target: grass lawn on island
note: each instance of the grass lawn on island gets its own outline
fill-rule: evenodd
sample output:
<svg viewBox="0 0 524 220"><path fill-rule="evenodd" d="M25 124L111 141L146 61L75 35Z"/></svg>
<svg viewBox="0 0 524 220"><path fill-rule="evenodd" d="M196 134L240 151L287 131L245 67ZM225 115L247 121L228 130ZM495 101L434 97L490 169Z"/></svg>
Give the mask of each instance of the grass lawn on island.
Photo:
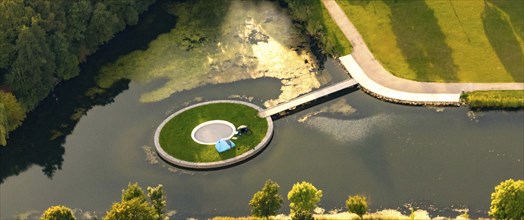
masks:
<svg viewBox="0 0 524 220"><path fill-rule="evenodd" d="M365 0L355 1L337 0L339 4L360 32L372 52L388 70L397 76L418 81L445 82L524 82L523 52L524 48L524 4L519 0L455 1L438 1L434 0L418 1L383 1Z"/></svg>
<svg viewBox="0 0 524 220"><path fill-rule="evenodd" d="M214 103L193 108L178 114L167 123L165 125L160 132L159 139L159 143L165 152L178 159L190 162L214 162L229 159L240 155L252 149L258 145L265 136L268 128L267 119L258 117L258 110L252 108L246 105L230 103ZM237 140L232 140L236 145L235 147L222 153L218 153L214 145L202 145L195 142L191 136L191 131L198 125L209 120L224 120L230 122L237 127L240 125L247 125L251 131L251 134L239 136Z"/></svg>

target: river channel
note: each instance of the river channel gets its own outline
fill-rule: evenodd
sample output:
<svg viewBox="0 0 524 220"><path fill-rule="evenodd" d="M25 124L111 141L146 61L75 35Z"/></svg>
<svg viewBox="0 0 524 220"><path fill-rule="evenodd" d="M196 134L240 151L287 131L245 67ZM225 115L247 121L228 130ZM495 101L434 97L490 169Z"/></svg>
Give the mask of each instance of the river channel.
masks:
<svg viewBox="0 0 524 220"><path fill-rule="evenodd" d="M251 160L231 168L209 171L192 171L174 167L159 159L154 151L153 137L156 127L168 115L191 104L209 100L228 99L248 101L263 107L287 100L300 94L347 79L348 75L336 61L328 59L319 64L310 58L309 44L293 45L298 36L276 36L275 32L300 33L293 25L277 30L273 25L290 25L289 18L277 3L260 1L233 1L224 12L228 15L220 22L243 20L247 41L234 42L237 25L223 26L222 33L212 37L197 34L193 41L201 42L205 50L185 45L187 53L168 58L178 61L187 56L189 60L165 66L166 73L152 69L139 69L152 74L144 80L127 68L126 75L112 76L107 85L104 75L118 64L117 58L133 52L137 56L155 52L147 44L162 33L166 34L184 23L183 18L168 15L166 9L173 10L168 1L160 1L141 17L141 22L118 35L82 65L82 75L60 85L26 120L21 128L10 135L8 146L1 148L0 220L21 217L35 218L49 206L60 204L73 208L79 217L103 216L112 203L120 200L121 190L130 182L137 182L143 187L163 184L171 219L197 218L202 219L215 216L245 216L250 214L248 202L269 178L281 185L281 194L285 197L294 183L305 180L324 191L320 206L327 211L343 208L348 195L361 194L368 197L371 211L394 208L408 214L407 207L411 206L427 210L433 218L439 215L454 217L461 213L453 210L468 208L471 217L487 217L491 193L497 184L509 178L524 179L524 111L472 111L464 107L418 107L393 104L376 99L359 90L349 90L300 111L275 120L273 139L265 150ZM289 51L277 52L262 48L273 43L272 48L285 48ZM287 200L280 212L289 213ZM248 14L259 9L263 17ZM171 71L185 76L169 78ZM301 73L289 77L288 69ZM204 61L192 57L206 54ZM195 69L193 63L207 63ZM230 74L242 70L246 74ZM159 61L145 60L145 64ZM224 51L240 51L230 54ZM296 55L285 55L291 51Z"/></svg>

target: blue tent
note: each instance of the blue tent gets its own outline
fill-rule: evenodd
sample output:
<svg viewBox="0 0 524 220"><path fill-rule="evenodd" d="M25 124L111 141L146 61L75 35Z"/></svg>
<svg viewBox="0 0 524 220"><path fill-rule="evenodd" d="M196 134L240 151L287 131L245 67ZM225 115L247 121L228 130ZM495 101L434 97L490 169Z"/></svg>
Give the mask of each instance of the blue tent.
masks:
<svg viewBox="0 0 524 220"><path fill-rule="evenodd" d="M223 152L230 149L234 147L235 145L232 141L224 139L222 139L217 142L216 143L215 147L219 153Z"/></svg>

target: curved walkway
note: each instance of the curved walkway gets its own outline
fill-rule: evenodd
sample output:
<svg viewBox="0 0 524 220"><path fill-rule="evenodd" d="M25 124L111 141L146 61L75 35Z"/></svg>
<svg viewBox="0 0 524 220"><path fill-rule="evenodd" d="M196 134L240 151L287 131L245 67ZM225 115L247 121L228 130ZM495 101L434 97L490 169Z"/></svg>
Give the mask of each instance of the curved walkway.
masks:
<svg viewBox="0 0 524 220"><path fill-rule="evenodd" d="M524 83L445 83L423 82L414 81L401 78L395 76L388 71L376 60L359 33L335 0L322 0L330 15L353 46L353 50L352 54L346 56L340 57L340 61L345 67L353 78L364 88L374 93L389 99L398 100L405 102L428 103L439 104L458 104L462 92L482 90L524 90Z"/></svg>
<svg viewBox="0 0 524 220"><path fill-rule="evenodd" d="M159 140L160 133L165 124L177 115L181 113L190 109L204 105L218 103L227 103L240 104L248 106L253 108L259 111L259 112L264 110L258 106L251 103L246 102L242 101L224 100L219 100L215 101L210 101L201 103L184 108L174 113L165 119L157 128L154 135L154 140L155 148L159 156L164 160L174 165L181 167L192 169L201 170L205 170L222 168L238 164L254 156L264 149L270 141L273 135L273 120L269 117L265 117L268 124L268 128L266 132L265 137L261 140L259 144L252 149L238 156L228 159L220 161L212 162L190 162L178 159L165 152L161 146Z"/></svg>

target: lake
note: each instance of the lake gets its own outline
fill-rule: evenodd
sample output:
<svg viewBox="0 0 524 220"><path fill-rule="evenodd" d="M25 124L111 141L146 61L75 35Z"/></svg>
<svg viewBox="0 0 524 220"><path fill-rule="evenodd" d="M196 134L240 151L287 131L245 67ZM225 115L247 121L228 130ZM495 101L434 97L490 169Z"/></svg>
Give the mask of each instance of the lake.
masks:
<svg viewBox="0 0 524 220"><path fill-rule="evenodd" d="M269 37L266 41L233 43L235 26L219 37L232 36L202 43L210 51L180 52L172 58L189 57L194 63L203 53L213 60L197 70L183 62L171 70L188 74L193 81L179 80L185 86L156 95L151 94L170 85L177 86L177 78L160 74L144 80L132 74L120 76L109 86L99 85L106 73L99 68L116 62L117 58L137 50L147 53L153 49L147 45L161 33L168 34L184 25L182 17L176 18L166 13L169 1L160 1L141 17L140 24L119 34L81 66L82 75L59 86L26 120L21 128L10 135L8 146L1 149L0 219L9 219L19 216L33 218L50 206L60 204L73 208L78 215L102 217L113 202L120 200L121 190L130 182L137 182L143 187L163 184L168 201L167 209L177 211L172 219L196 218L201 219L216 216L245 216L250 214L249 201L269 178L281 185L281 194L285 197L295 182L308 181L324 192L319 206L327 210L343 209L348 195L361 194L367 196L371 211L397 209L407 213L409 205L426 210L434 217L438 215L452 217L459 215L458 209L469 208L471 217L487 217L491 193L496 185L509 178L524 179L524 111L486 111L474 112L464 107L418 107L393 104L376 99L359 90L349 90L274 121L274 136L267 149L249 161L230 168L211 171L193 171L176 168L159 159L154 150L153 137L156 127L170 114L191 104L209 100L228 99L248 101L262 107L287 100L298 95L348 78L347 74L332 58L316 63L311 59L306 63L302 56L312 56L308 48L294 60L269 59L263 61L260 54L273 39L291 50L305 44L290 45L285 37L272 35L272 25L291 24L283 9L271 2L257 2L233 1L224 12L234 21L239 17L245 18L245 25L254 25L261 34ZM221 53L216 51L217 42L245 58L254 59L256 63L240 59L237 54L216 60ZM257 17L248 14L261 8L266 22L257 23ZM289 203L285 200L281 213L289 213ZM285 71L290 68L302 73L291 76ZM302 34L291 25L288 34ZM220 75L236 70L235 75ZM262 53L266 59L269 53Z"/></svg>

